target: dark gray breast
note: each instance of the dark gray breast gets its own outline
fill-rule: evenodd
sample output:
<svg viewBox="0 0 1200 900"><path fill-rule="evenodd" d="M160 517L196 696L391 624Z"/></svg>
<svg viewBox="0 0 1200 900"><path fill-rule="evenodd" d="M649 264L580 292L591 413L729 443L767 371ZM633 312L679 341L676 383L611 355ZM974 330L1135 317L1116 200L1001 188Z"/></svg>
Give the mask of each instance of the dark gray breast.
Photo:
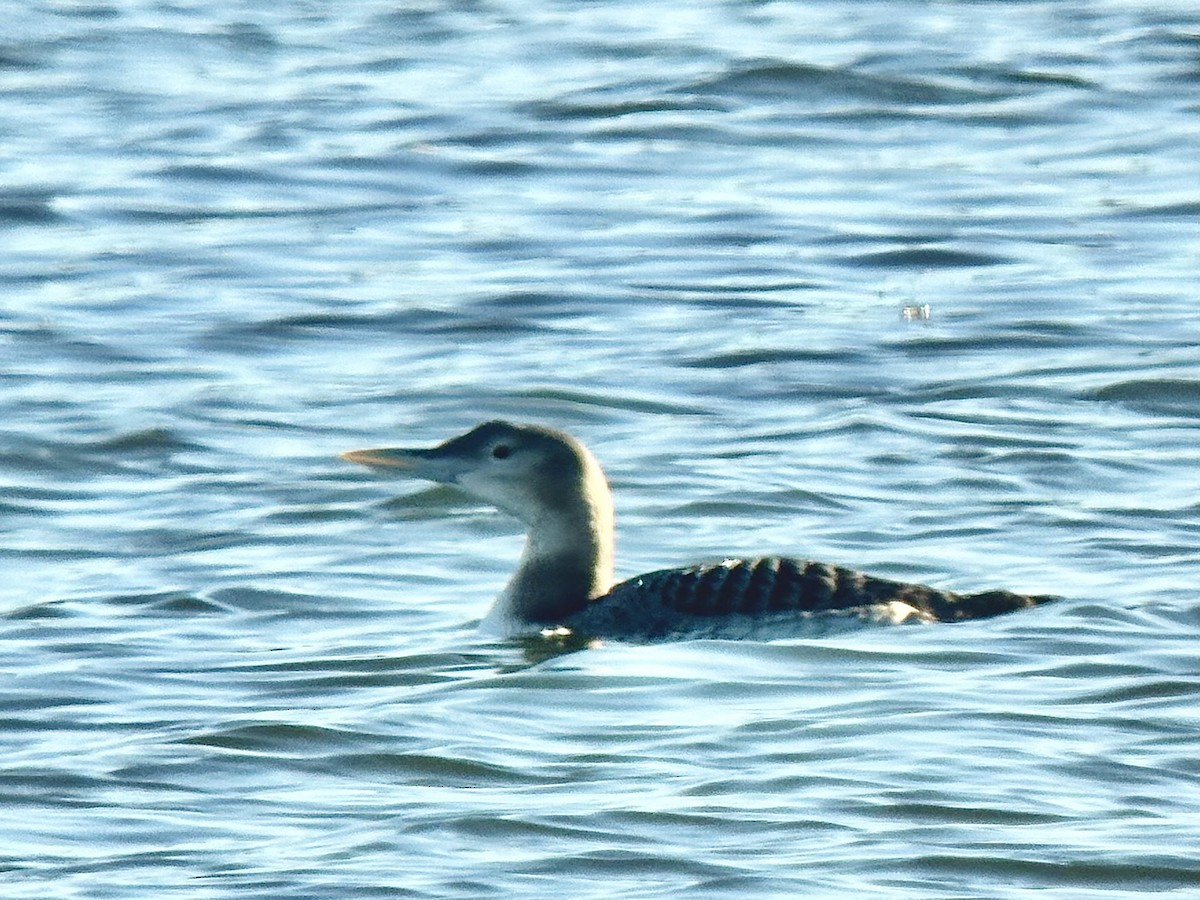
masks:
<svg viewBox="0 0 1200 900"><path fill-rule="evenodd" d="M921 585L891 581L841 567L791 558L765 557L651 572L622 582L563 624L580 634L631 640L659 640L691 635L717 637L773 636L804 632L804 625L822 616L868 617L883 605L898 601L912 607L922 621L956 621L988 617L1035 605L1054 598L995 591L973 594L956 594Z"/></svg>

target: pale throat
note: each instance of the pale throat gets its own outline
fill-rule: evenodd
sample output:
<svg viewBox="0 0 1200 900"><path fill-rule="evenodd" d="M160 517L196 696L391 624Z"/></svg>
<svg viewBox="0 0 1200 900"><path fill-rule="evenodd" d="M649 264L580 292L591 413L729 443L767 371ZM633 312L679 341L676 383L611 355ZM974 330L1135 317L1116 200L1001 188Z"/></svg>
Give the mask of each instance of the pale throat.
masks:
<svg viewBox="0 0 1200 900"><path fill-rule="evenodd" d="M589 599L605 594L612 585L614 552L613 521L611 503L599 504L587 503L585 507L567 512L546 513L529 525L519 569L558 571L575 586L585 586Z"/></svg>
<svg viewBox="0 0 1200 900"><path fill-rule="evenodd" d="M613 585L614 519L611 492L602 471L593 460L584 459L584 470L577 480L553 482L539 498L524 497L520 503L509 504L507 509L526 523L526 538L517 569L483 622L486 630L512 634L521 630L522 623L560 621L582 610L590 601L606 594Z"/></svg>

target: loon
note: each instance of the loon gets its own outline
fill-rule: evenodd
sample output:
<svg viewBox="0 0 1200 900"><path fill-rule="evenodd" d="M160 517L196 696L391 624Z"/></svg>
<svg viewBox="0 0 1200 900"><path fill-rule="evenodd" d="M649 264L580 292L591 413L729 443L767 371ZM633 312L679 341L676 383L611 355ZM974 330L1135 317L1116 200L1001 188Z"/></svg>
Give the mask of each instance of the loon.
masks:
<svg viewBox="0 0 1200 900"><path fill-rule="evenodd" d="M343 452L346 461L453 486L516 517L527 527L526 539L517 570L482 622L482 629L506 637L541 633L640 642L702 637L731 638L810 633L815 619L831 616L868 621L952 622L994 616L1056 599L997 590L965 595L879 578L842 567L787 557L736 559L652 572L613 584L614 514L610 488L598 461L582 443L565 432L538 425L490 421L430 449L383 448Z"/></svg>

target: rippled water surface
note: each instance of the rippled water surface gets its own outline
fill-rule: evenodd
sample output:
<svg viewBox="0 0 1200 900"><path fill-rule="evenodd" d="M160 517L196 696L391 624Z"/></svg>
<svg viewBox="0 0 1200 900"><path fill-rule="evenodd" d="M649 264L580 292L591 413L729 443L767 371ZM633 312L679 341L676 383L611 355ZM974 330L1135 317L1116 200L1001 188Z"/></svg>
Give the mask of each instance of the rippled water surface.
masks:
<svg viewBox="0 0 1200 900"><path fill-rule="evenodd" d="M950 897L1195 896L1200 883L1197 701L1197 212L1197 17L1190 3L266 3L0 3L0 673L0 892L5 898ZM974 624L870 628L801 640L604 646L554 658L534 644L487 642L474 629L520 550L517 524L446 489L380 479L336 459L349 447L431 443L497 415L567 427L595 449L618 494L618 576L730 554L784 552L961 590L997 587L1064 596L1062 603Z"/></svg>

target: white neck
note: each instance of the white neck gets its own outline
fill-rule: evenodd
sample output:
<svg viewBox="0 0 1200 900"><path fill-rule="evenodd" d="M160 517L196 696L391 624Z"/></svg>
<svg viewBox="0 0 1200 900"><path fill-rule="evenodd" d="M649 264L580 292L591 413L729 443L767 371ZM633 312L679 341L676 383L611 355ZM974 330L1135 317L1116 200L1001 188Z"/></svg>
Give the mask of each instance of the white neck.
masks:
<svg viewBox="0 0 1200 900"><path fill-rule="evenodd" d="M614 546L614 517L610 491L599 466L589 459L585 477L578 496L550 509L543 508L535 519L528 523L525 545L516 571L482 623L482 627L491 632L506 635L529 630L529 624L555 625L584 608L589 601L606 593L612 587Z"/></svg>

